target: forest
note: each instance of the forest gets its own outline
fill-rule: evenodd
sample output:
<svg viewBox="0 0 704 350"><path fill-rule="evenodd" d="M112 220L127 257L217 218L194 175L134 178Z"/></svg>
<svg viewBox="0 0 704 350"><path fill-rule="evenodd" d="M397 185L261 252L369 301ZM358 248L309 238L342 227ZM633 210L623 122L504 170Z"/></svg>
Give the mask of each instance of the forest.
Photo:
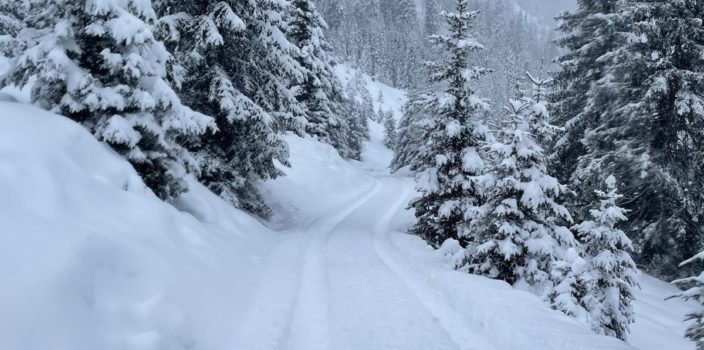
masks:
<svg viewBox="0 0 704 350"><path fill-rule="evenodd" d="M380 270L394 272L390 290L406 285L455 345L414 345L420 349L512 348L492 338L483 345L467 329L482 333L482 327L468 321L455 302L487 288L490 279L504 284L512 304L546 309L544 317L556 325L576 321L597 338L584 338L575 344L595 349L624 349L640 312L639 295L651 291L649 277L670 288L657 302L686 309L677 321L687 348L704 349L704 2L696 0L0 0L0 216L10 230L7 240L0 239L0 265L16 260L31 275L33 270L50 266L40 260L33 262L11 257L13 249L32 244L24 235L33 219L18 219L39 210L37 217L88 226L92 219L121 215L101 203L121 203L123 193L148 193L136 203L192 224L138 224L132 230L189 231L217 247L208 234L216 228L260 243L237 243L231 252L212 253L214 261L231 254L255 254L232 271L251 270L252 301L267 297L261 290L286 289L287 266L301 266L291 303L284 301L290 294L273 295L254 304L260 318L242 322L240 338L213 348L290 349L355 349L335 322L354 322L358 330L364 317L335 316L335 276L360 275L359 297L385 283ZM41 131L51 122L33 118L41 113L65 117L107 148L86 163L110 161L112 165L89 171L86 180L48 174L51 180L33 183L34 174L54 173L25 168L22 162L53 169L60 156L38 156L68 146L41 146L57 137L71 137L80 131ZM88 214L89 196L58 200L54 208L46 204L76 184L110 183L109 169L137 175L115 182L115 191L89 207L105 214ZM455 276L448 290L481 280L457 298L421 273L440 258ZM280 335L263 335L274 299L287 304L291 315ZM112 345L104 348L166 349L208 348L196 340ZM0 331L0 348L23 350L33 347ZM373 294L374 322L392 297ZM377 261L378 282L366 280L358 269ZM394 235L412 236L422 249L407 254L394 245L413 245ZM391 340L357 344L356 349L392 349ZM98 236L120 237L120 224L99 224L95 227L117 227ZM7 294L10 299L30 303L19 289ZM66 343L73 350L103 343ZM653 333L663 348L679 348ZM100 334L117 334L109 321ZM398 316L399 323L412 319L411 312ZM506 320L493 329L516 327ZM523 292L538 302L525 305ZM72 158L85 151L66 151ZM397 336L411 342L411 333Z"/></svg>

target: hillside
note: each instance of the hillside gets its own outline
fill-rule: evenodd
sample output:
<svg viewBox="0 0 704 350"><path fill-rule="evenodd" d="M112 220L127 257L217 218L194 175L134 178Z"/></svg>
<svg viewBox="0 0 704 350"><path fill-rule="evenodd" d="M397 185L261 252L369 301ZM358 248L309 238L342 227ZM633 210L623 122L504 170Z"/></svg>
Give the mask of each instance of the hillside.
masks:
<svg viewBox="0 0 704 350"><path fill-rule="evenodd" d="M174 203L178 210L154 197L144 186L130 165L72 121L25 105L1 102L4 128L0 128L0 196L0 219L9 234L0 235L0 284L0 348L17 350L46 349L65 350L97 349L358 349L634 349L616 339L592 335L585 325L549 309L532 294L514 290L504 283L453 271L441 255L428 249L421 240L403 233L413 220L404 203L414 195L412 180L402 175L389 175L386 165L392 154L381 145L381 126L373 122L362 162L342 160L332 148L310 139L288 135L292 167L283 169L288 176L261 186L275 213L269 228L223 202L193 181L191 191ZM636 306L638 317L630 343L642 350L694 348L680 337L684 327L679 320L687 307L676 301L665 302L661 299L673 290L665 284L644 275ZM395 109L404 93L368 79L368 89L392 97L384 107Z"/></svg>

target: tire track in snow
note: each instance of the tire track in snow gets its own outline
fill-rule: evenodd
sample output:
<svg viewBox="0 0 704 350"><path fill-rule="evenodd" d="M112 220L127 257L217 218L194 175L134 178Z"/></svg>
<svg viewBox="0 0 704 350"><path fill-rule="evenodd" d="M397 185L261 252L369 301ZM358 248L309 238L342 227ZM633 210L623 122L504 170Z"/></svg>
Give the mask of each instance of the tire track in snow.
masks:
<svg viewBox="0 0 704 350"><path fill-rule="evenodd" d="M375 179L374 185L366 194L359 198L350 205L314 229L314 237L306 249L304 257L298 301L294 311L284 349L295 350L326 350L330 348L328 304L328 285L327 268L324 257L328 240L337 227L349 216L368 202L380 191L381 187L379 181Z"/></svg>
<svg viewBox="0 0 704 350"><path fill-rule="evenodd" d="M374 246L377 254L385 264L389 270L397 276L420 301L425 308L434 316L438 323L450 337L460 350L490 350L494 348L486 337L478 332L472 330L470 322L464 317L453 309L445 300L445 295L427 282L424 276L411 268L407 267L408 263L393 247L390 239L391 223L394 217L405 207L413 193L412 186L402 181L403 191L399 198L378 221L374 228Z"/></svg>
<svg viewBox="0 0 704 350"><path fill-rule="evenodd" d="M378 193L381 187L378 180L374 179L374 183L370 187L351 196L351 203L337 210L337 214L331 216L330 212L321 216L313 222L308 232L288 237L276 247L266 268L252 307L241 328L236 331L234 348L252 350L276 350L280 349L303 350L329 349L329 338L327 304L327 279L325 266L322 258L326 241L337 226L356 210L361 207Z"/></svg>

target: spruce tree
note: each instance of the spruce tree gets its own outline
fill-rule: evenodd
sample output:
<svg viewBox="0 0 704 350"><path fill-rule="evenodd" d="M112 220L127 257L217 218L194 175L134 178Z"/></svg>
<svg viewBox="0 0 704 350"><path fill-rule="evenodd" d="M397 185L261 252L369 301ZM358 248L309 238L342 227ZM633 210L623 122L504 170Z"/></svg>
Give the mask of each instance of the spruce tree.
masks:
<svg viewBox="0 0 704 350"><path fill-rule="evenodd" d="M700 350L704 349L704 273L700 272L698 275L676 280L672 282L680 287L684 290L671 297L677 297L687 301L694 301L697 305L696 309L685 316L685 322L689 322L686 331L685 336L696 344L696 349ZM699 254L681 263L681 266L693 265L693 264L701 266L700 262L704 259L704 252L700 252Z"/></svg>
<svg viewBox="0 0 704 350"><path fill-rule="evenodd" d="M7 57L17 56L22 48L22 41L17 36L25 26L24 20L28 13L30 5L28 0L0 0L0 55ZM32 34L26 33L23 36L31 35Z"/></svg>
<svg viewBox="0 0 704 350"><path fill-rule="evenodd" d="M468 0L456 0L456 13L443 13L449 28L448 35L433 35L430 40L445 52L446 59L429 64L432 80L442 85L445 91L430 94L424 98L435 102L428 104L434 107L423 119L422 123L428 125L423 134L424 145L411 166L418 171L416 179L420 197L412 201L410 205L415 211L417 221L412 231L437 248L448 239L455 239L465 244L470 241L475 221L481 212L483 203L483 195L480 184L484 171L485 164L480 153L487 129L481 123L480 118L486 107L486 102L475 95L470 86L471 81L477 79L486 71L482 68L469 66L468 60L471 54L483 48L471 35L472 24L477 16L477 11L470 11Z"/></svg>
<svg viewBox="0 0 704 350"><path fill-rule="evenodd" d="M438 20L441 10L436 0L425 0L424 5L424 33L427 35L431 35L438 32L440 28L439 20Z"/></svg>
<svg viewBox="0 0 704 350"><path fill-rule="evenodd" d="M556 140L551 151L551 172L563 182L571 185L579 194L573 198L576 218L588 217L589 213L579 209L587 207L593 199L593 189L599 186L599 180L589 183L578 169L578 159L589 152L583 143L584 136L601 126L603 109L615 109L616 96L621 93L616 76L611 74L612 61L609 57L627 42L627 26L621 13L623 0L577 0L578 7L575 11L564 13L558 17L559 29L563 34L554 42L565 51L558 59L559 69L554 76L555 88L550 98L553 120L554 124L565 130ZM604 179L599 173L598 179Z"/></svg>
<svg viewBox="0 0 704 350"><path fill-rule="evenodd" d="M588 152L581 157L575 175L588 179L585 184L597 183L596 179L613 174L621 181L624 198L621 204L629 211L632 218L624 228L633 235L636 251L636 261L643 263L650 272L663 276L673 276L688 272L677 268L678 262L695 254L701 245L704 232L701 221L704 216L704 169L702 159L704 140L704 91L704 57L700 54L704 49L704 28L699 24L704 13L704 6L700 1L629 1L623 11L623 19L632 29L631 40L619 49L600 61L609 59L612 63L606 75L613 78L620 92L601 112L599 127L588 131L582 141ZM583 191L592 186L581 186Z"/></svg>
<svg viewBox="0 0 704 350"><path fill-rule="evenodd" d="M374 118L372 118L372 120L378 123L382 123L385 118L385 113L382 109L381 106L376 114L375 112Z"/></svg>
<svg viewBox="0 0 704 350"><path fill-rule="evenodd" d="M257 191L256 181L274 178L282 174L274 162L288 165L288 149L278 133L283 129L303 130L302 110L288 87L293 76L300 75L301 70L294 59L295 46L285 39L283 16L286 9L269 0L253 2L223 1L192 1L158 0L161 33L185 70L179 92L183 100L198 111L215 117L219 132L191 141L190 148L197 154L201 168L199 180L215 193L234 205L262 217L269 216L269 210Z"/></svg>
<svg viewBox="0 0 704 350"><path fill-rule="evenodd" d="M498 141L490 147L492 157L495 161L489 171L494 179L488 191L488 210L481 226L474 234L472 243L468 249L464 268L473 273L504 280L512 284L525 283L535 291L541 291L546 287L550 287L552 271L555 263L562 260L567 249L576 245L573 235L564 224L572 221L569 211L560 203L560 196L567 192L566 187L547 173L546 158L541 139L548 139L555 131L547 122L549 118L545 104L524 96L517 100L511 100L505 110L508 115Z"/></svg>
<svg viewBox="0 0 704 350"><path fill-rule="evenodd" d="M393 112L386 114L384 122L384 144L388 149L394 150L396 145L397 138L396 121L394 117Z"/></svg>
<svg viewBox="0 0 704 350"><path fill-rule="evenodd" d="M361 160L364 142L370 138L367 113L367 109L359 104L351 102L346 102L347 107L346 112L347 117L346 122L340 130L338 137L345 144L338 146L338 151L342 157L348 159Z"/></svg>
<svg viewBox="0 0 704 350"><path fill-rule="evenodd" d="M390 167L391 171L395 172L403 168L414 164L418 166L423 166L422 162L415 160L420 153L420 149L424 149L423 138L424 132L420 131L426 126L421 122L424 120L426 111L436 111L435 103L437 102L432 94L423 93L411 95L403 110L404 112L399 122L397 129L396 146L394 150L394 155ZM383 114L380 109L380 115Z"/></svg>
<svg viewBox="0 0 704 350"><path fill-rule="evenodd" d="M573 227L583 245L585 257L588 263L582 273L588 275L590 280L588 291L582 298L581 302L589 314L589 322L596 333L614 337L625 340L629 331L629 325L635 321L633 306L634 297L632 289L638 286L636 266L629 253L632 249L631 240L616 226L627 220L626 210L617 205L617 201L621 199L622 195L618 194L615 177L609 176L606 180L606 190L595 190L599 201L597 207L590 210L592 220L585 221Z"/></svg>
<svg viewBox="0 0 704 350"><path fill-rule="evenodd" d="M375 114L375 118L383 117L384 113L383 115L382 107L385 105L385 101L384 97L383 92L381 89L377 97L377 102L380 107L377 114ZM378 122L382 122L382 119L373 119Z"/></svg>
<svg viewBox="0 0 704 350"><path fill-rule="evenodd" d="M24 86L32 76L37 78L31 92L31 102L43 108L64 115L84 125L100 140L105 142L130 161L149 187L161 198L166 199L176 197L187 189L184 177L187 171L197 172L197 162L183 146L184 139L197 137L213 126L213 120L183 105L167 79L172 73L172 58L162 42L156 39L151 29L157 19L150 0L133 0L120 2L56 0L44 1L32 0L24 21L25 29L18 36L24 50L11 60L12 67L3 80L3 85Z"/></svg>
<svg viewBox="0 0 704 350"><path fill-rule="evenodd" d="M0 0L0 39L5 40L4 36L12 37L17 35L24 26L23 19L27 16L29 8L29 0Z"/></svg>
<svg viewBox="0 0 704 350"><path fill-rule="evenodd" d="M334 140L330 138L337 134L333 129L343 128L344 119L339 117L342 96L341 87L333 71L334 62L330 54L331 48L325 38L323 31L326 27L326 23L322 18L311 0L291 0L292 11L289 22L288 29L290 41L300 49L296 59L303 69L303 74L296 82L293 88L297 99L304 107L307 121L306 128L306 133L315 136L328 143L335 144L341 143L341 140Z"/></svg>

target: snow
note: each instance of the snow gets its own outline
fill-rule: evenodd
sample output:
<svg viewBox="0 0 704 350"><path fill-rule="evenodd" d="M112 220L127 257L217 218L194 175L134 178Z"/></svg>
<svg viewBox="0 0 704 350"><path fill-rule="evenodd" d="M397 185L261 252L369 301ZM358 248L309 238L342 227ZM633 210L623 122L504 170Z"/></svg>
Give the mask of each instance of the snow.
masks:
<svg viewBox="0 0 704 350"><path fill-rule="evenodd" d="M191 191L171 205L162 202L146 189L130 165L73 121L22 104L0 102L0 270L0 349L24 350L143 349L283 349L294 350L439 349L555 350L586 349L693 350L693 344L682 338L684 314L691 306L679 300L663 301L675 288L645 275L641 276L631 346L612 338L593 335L587 325L550 309L532 294L512 289L508 284L454 271L447 256L458 248L449 246L433 252L421 239L404 233L414 218L405 207L415 194L413 181L405 173L390 175L387 168L392 153L382 145L383 126L370 121L371 142L366 143L362 162L342 160L330 146L288 134L292 168L281 168L288 175L260 186L275 215L268 227L233 208L191 180ZM370 81L369 85L384 92L384 109L392 109L399 117L405 93Z"/></svg>
<svg viewBox="0 0 704 350"><path fill-rule="evenodd" d="M255 284L261 260L274 240L274 234L253 219L233 209L199 185L192 183L192 190L177 205L194 213L181 212L162 202L149 192L129 164L81 127L69 120L28 106L3 102L0 106L2 125L0 131L0 258L0 349L51 349L55 350L104 349L173 349L191 347L202 349L224 349L229 340L231 325L238 318L250 291L246 286Z"/></svg>
<svg viewBox="0 0 704 350"><path fill-rule="evenodd" d="M403 90L391 87L378 81L366 74L363 75L368 90L373 98L373 103L374 111L381 109L384 111L392 110L398 122L403 114L403 107L407 100L407 93ZM353 78L358 70L343 64L339 64L335 66L335 74L345 88ZM380 93L383 97L383 103L379 102L378 97Z"/></svg>
<svg viewBox="0 0 704 350"><path fill-rule="evenodd" d="M631 327L631 334L628 341L639 350L695 350L695 344L684 338L686 326L684 322L685 314L695 310L698 306L693 302L685 302L680 299L664 300L679 291L675 286L642 273L639 278L640 289L636 289L634 294L636 299L634 305L636 321Z"/></svg>

